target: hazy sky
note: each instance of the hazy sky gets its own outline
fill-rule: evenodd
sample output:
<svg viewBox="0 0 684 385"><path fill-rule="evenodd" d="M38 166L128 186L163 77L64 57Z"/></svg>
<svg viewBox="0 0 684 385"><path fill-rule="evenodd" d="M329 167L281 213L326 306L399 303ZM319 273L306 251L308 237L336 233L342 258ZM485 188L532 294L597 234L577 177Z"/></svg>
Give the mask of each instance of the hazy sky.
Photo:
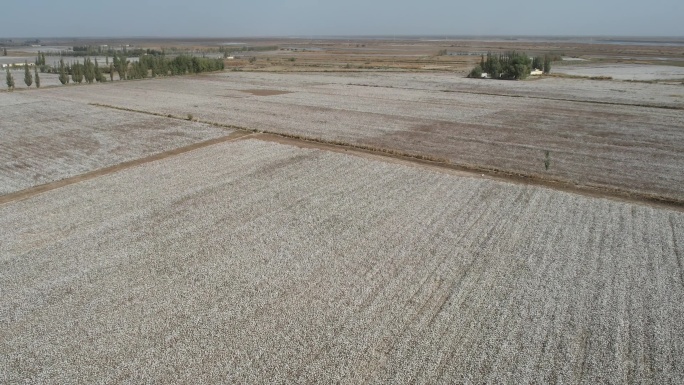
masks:
<svg viewBox="0 0 684 385"><path fill-rule="evenodd" d="M505 0L469 1L427 0L417 1L393 0L290 0L286 1L268 0L234 1L208 0L116 0L112 1L90 0L3 0L0 5L0 37L157 36L194 36L211 37L248 36L367 35L609 35L684 36L684 0L653 0L649 1L619 0L510 1Z"/></svg>

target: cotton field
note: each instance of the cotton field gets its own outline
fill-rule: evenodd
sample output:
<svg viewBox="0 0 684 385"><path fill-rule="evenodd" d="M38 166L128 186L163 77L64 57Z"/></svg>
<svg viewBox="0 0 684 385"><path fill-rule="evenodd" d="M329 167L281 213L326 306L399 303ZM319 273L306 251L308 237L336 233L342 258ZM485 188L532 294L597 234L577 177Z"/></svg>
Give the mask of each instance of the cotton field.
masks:
<svg viewBox="0 0 684 385"><path fill-rule="evenodd" d="M226 382L463 383L631 382L676 383L684 382L684 286L680 259L684 250L684 216L681 212L442 172L356 156L247 139L203 148L0 206L0 259L2 380L7 383L132 382Z"/></svg>
<svg viewBox="0 0 684 385"><path fill-rule="evenodd" d="M227 72L219 74L118 83L106 85L46 89L45 96L87 103L96 103L165 115L183 116L190 114L204 121L384 149L448 160L453 164L470 168L483 168L527 177L549 179L589 189L614 190L627 194L684 202L684 129L684 87L672 85L559 79L518 82L502 82L461 78L447 74L382 74L368 73L336 74L281 74ZM281 92L277 95L261 96L248 92L256 89ZM545 151L550 152L550 168L544 168Z"/></svg>
<svg viewBox="0 0 684 385"><path fill-rule="evenodd" d="M0 383L573 383L684 383L684 135L681 86L552 78L521 82L501 82L458 78L447 73L225 73L0 92Z"/></svg>
<svg viewBox="0 0 684 385"><path fill-rule="evenodd" d="M0 93L0 136L0 195L6 194L139 158L197 142L227 135L231 131L205 124L99 108L85 104L55 99L47 100L41 97L39 92Z"/></svg>

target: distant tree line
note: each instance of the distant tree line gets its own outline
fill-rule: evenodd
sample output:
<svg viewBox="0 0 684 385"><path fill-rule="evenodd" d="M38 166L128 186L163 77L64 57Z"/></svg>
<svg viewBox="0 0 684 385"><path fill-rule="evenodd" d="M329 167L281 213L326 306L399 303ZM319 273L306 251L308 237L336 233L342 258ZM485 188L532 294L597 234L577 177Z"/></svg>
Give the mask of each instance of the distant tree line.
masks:
<svg viewBox="0 0 684 385"><path fill-rule="evenodd" d="M244 46L240 47L230 46L221 46L218 51L222 53L225 52L229 53L234 52L239 52L260 51L274 51L278 50L279 46Z"/></svg>
<svg viewBox="0 0 684 385"><path fill-rule="evenodd" d="M122 49L115 49L110 47L94 46L73 46L71 50L51 51L47 54L51 56L74 57L105 56L111 56L122 53L129 57L138 57L144 55L160 55L165 52L159 50L138 48L130 49L124 46Z"/></svg>
<svg viewBox="0 0 684 385"><path fill-rule="evenodd" d="M51 71L60 74L58 78L61 84L67 84L72 81L79 84L84 81L89 84L95 82L107 82L106 74L109 74L110 81L114 81L114 72L118 74L119 80L141 79L150 77L171 76L217 71L225 69L223 59L212 59L182 55L172 58L168 58L163 55L144 55L136 62L131 63L127 56L122 54L114 54L111 64L106 57L107 66L100 67L98 61L85 58L82 63L78 62L67 64L61 58L57 67Z"/></svg>
<svg viewBox="0 0 684 385"><path fill-rule="evenodd" d="M24 81L27 87L31 87L34 83L35 78L35 84L37 88L40 88L40 78L37 71L37 67L34 67L34 74L31 73L30 67L26 61L24 65ZM6 84L9 91L14 90L15 86L14 78L10 71L10 67L6 67Z"/></svg>
<svg viewBox="0 0 684 385"><path fill-rule="evenodd" d="M83 63L77 62L70 64L65 64L64 60L60 59L59 65L57 71L59 75L58 78L61 84L68 84L70 81L69 76L72 82L81 84L84 80L89 84L96 82L106 82L106 76L104 75L105 71L100 67L96 58L94 62L89 58L85 58Z"/></svg>
<svg viewBox="0 0 684 385"><path fill-rule="evenodd" d="M94 45L96 46L89 45L87 46L72 46L71 50L50 51L46 54L49 56L74 57L105 56L113 56L116 54L123 54L129 57L140 57L146 55L152 55L157 56L169 53L174 54L185 54L220 53L228 54L234 52L267 51L278 50L278 46L243 46L239 47L231 46L224 46L199 50L188 50L187 48L167 47L160 50L139 48L131 48L124 46L118 48Z"/></svg>
<svg viewBox="0 0 684 385"><path fill-rule="evenodd" d="M40 86L40 77L37 70L58 74L59 82L64 85L72 82L80 84L84 82L90 84L96 82L106 82L108 74L110 81L114 81L114 72L118 74L119 80L140 79L151 77L184 75L224 70L224 64L223 59L218 59L181 55L171 58L167 58L162 51L146 50L137 62L131 62L124 53L113 52L111 64L108 55L105 59L105 66L101 67L97 59L93 60L89 57L85 57L82 62L65 63L64 59L60 58L59 63L52 66L46 65L45 53L39 52L35 62L34 70L32 75L27 61L24 66L24 82L29 88L33 83L38 89ZM14 90L15 84L9 66L6 71L6 83L9 90ZM78 47L80 52L87 47Z"/></svg>
<svg viewBox="0 0 684 385"><path fill-rule="evenodd" d="M127 69L128 72L127 79L138 79L150 77L183 75L186 74L194 74L224 70L224 63L222 59L217 59L180 55L171 59L167 58L163 55L146 55L141 57L138 61L132 64ZM122 59L118 58L119 64L118 68L128 67L121 64ZM114 60L116 68L117 57Z"/></svg>
<svg viewBox="0 0 684 385"><path fill-rule="evenodd" d="M495 55L490 52L486 56L482 55L480 63L469 73L468 77L478 78L482 77L482 73L486 73L489 78L499 79L520 80L528 77L533 69L541 70L545 75L551 72L551 64L553 57L550 55L546 55L530 58L527 54L514 51L510 51L499 55Z"/></svg>

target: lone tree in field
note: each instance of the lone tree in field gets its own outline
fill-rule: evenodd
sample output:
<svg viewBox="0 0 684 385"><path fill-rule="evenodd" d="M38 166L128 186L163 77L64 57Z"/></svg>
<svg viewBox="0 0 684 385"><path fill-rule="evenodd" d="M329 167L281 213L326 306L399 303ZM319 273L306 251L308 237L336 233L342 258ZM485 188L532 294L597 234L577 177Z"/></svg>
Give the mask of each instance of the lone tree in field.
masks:
<svg viewBox="0 0 684 385"><path fill-rule="evenodd" d="M34 67L34 73L36 88L40 88L40 79L37 67Z"/></svg>
<svg viewBox="0 0 684 385"><path fill-rule="evenodd" d="M25 68L24 81L28 88L33 84L33 77L30 71L29 67L28 62L25 62L24 70Z"/></svg>
<svg viewBox="0 0 684 385"><path fill-rule="evenodd" d="M8 87L8 90L13 90L15 85L13 76L12 75L10 72L9 68L7 68L6 73L6 83Z"/></svg>

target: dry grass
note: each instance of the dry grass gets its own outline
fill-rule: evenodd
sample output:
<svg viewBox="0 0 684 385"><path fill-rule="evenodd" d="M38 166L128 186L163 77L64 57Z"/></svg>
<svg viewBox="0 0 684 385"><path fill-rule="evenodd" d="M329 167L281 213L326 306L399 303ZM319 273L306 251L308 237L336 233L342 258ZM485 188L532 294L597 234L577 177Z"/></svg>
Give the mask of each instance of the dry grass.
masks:
<svg viewBox="0 0 684 385"><path fill-rule="evenodd" d="M684 284L680 260L684 249L684 214L532 187L443 174L340 154L247 140L208 147L0 206L0 227L5 228L0 245L0 354L0 380L7 383L132 382L301 382L392 383L413 381L431 383L629 382L680 383L684 380Z"/></svg>

